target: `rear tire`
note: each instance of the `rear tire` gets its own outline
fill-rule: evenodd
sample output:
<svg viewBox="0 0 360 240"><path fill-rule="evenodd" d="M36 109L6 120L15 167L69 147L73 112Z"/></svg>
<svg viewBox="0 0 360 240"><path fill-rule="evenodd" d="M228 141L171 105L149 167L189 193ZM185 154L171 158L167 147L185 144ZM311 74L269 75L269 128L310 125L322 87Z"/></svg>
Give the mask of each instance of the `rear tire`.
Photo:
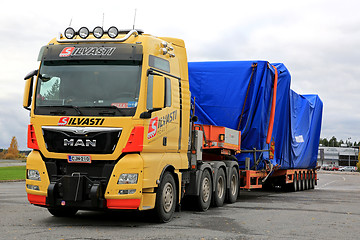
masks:
<svg viewBox="0 0 360 240"><path fill-rule="evenodd" d="M239 173L236 167L234 167L231 169L230 178L230 184L227 193L227 202L229 203L233 203L237 200L239 192Z"/></svg>
<svg viewBox="0 0 360 240"><path fill-rule="evenodd" d="M156 200L154 212L155 213L155 217L157 221L162 223L169 222L172 218L175 211L176 204L177 198L177 193L176 186L174 178L170 172L166 172L164 175L159 187L158 187L156 195Z"/></svg>
<svg viewBox="0 0 360 240"><path fill-rule="evenodd" d="M65 207L57 207L53 208L48 208L48 210L53 216L58 217L71 217L75 215L77 213L78 209Z"/></svg>
<svg viewBox="0 0 360 240"><path fill-rule="evenodd" d="M205 170L202 172L200 184L199 196L197 196L198 209L201 211L207 211L210 206L212 197L212 180L209 171Z"/></svg>
<svg viewBox="0 0 360 240"><path fill-rule="evenodd" d="M220 168L217 173L217 175L215 181L215 189L213 199L214 197L214 206L219 207L223 206L226 194L226 179L224 170L221 168Z"/></svg>

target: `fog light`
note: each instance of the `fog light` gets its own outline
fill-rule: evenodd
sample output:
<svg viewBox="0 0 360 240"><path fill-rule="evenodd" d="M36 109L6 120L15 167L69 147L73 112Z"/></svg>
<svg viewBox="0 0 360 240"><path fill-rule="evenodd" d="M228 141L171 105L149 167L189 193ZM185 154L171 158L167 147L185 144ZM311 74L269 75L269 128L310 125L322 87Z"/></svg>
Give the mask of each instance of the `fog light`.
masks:
<svg viewBox="0 0 360 240"><path fill-rule="evenodd" d="M28 169L27 172L27 179L31 180L35 180L39 181L41 180L40 175L38 170L34 170Z"/></svg>
<svg viewBox="0 0 360 240"><path fill-rule="evenodd" d="M40 190L39 187L40 186L27 184L27 188L31 190L35 190L39 191Z"/></svg>
<svg viewBox="0 0 360 240"><path fill-rule="evenodd" d="M117 193L121 195L134 194L136 191L136 189L131 189L127 190L119 190L119 193Z"/></svg>
<svg viewBox="0 0 360 240"><path fill-rule="evenodd" d="M138 174L121 174L118 180L118 184L136 184L138 179Z"/></svg>
<svg viewBox="0 0 360 240"><path fill-rule="evenodd" d="M89 36L89 32L88 28L84 27L81 27L78 32L79 36L84 39L88 37Z"/></svg>

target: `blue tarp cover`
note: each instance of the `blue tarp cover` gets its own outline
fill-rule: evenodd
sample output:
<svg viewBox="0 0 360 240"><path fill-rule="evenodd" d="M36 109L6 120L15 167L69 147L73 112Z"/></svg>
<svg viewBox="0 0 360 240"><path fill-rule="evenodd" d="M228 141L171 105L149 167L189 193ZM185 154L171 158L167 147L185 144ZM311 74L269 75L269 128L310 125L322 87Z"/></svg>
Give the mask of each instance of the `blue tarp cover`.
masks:
<svg viewBox="0 0 360 240"><path fill-rule="evenodd" d="M189 62L189 71L190 90L193 98L195 97L195 113L199 119L198 123L227 127L242 131L242 150L263 149L270 149L266 141L270 115L271 103L273 95L273 86L275 69L267 61L232 61L230 62ZM272 64L277 68L278 78L275 116L272 137L275 142L275 155L271 163L280 165L282 169L301 168L314 168L316 165L321 125L322 111L322 102L317 95L299 95L290 89L291 76L284 64ZM237 155L240 167L244 169L246 156L251 159L251 165L254 166L254 158L252 153L242 153ZM263 167L264 161L269 161L269 153L257 153L257 158L262 160L259 167Z"/></svg>

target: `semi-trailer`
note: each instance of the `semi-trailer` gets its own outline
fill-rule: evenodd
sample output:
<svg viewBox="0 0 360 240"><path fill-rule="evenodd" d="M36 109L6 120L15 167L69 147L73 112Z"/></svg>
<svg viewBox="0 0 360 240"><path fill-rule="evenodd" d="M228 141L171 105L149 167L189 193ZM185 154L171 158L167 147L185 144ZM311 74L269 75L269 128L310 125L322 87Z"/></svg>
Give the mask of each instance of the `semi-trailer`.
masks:
<svg viewBox="0 0 360 240"><path fill-rule="evenodd" d="M91 32L85 26L76 31L70 27L40 50L39 57L40 67L26 76L23 106L30 111L30 123L28 127L28 146L32 150L27 159L26 192L30 203L48 209L53 216L72 216L79 210L118 210L127 209L152 211L156 219L161 222L169 222L183 199L187 198L203 212L212 205L216 207L235 202L241 189L248 189L279 186L295 191L314 188L317 178L315 169L321 122L322 102L317 95L299 95L290 90L290 74L283 64L271 64L266 61L236 62L214 62L188 63L184 40L166 37L156 37L136 29L120 31L114 26L106 30L98 26Z"/></svg>

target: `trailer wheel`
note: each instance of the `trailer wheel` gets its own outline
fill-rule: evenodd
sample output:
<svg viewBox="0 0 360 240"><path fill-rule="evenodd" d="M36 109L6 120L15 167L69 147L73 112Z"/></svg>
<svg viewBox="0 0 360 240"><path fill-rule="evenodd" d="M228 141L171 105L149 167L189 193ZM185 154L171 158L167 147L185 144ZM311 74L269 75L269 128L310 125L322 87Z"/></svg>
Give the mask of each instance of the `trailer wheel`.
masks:
<svg viewBox="0 0 360 240"><path fill-rule="evenodd" d="M239 174L237 168L233 167L231 171L230 178L230 185L227 194L227 200L229 203L233 203L236 202L239 192Z"/></svg>
<svg viewBox="0 0 360 240"><path fill-rule="evenodd" d="M214 204L216 207L220 207L223 206L226 194L226 180L224 171L221 167L218 171L215 181L215 193L213 197L214 199Z"/></svg>
<svg viewBox="0 0 360 240"><path fill-rule="evenodd" d="M309 188L308 174L305 172L303 173L304 183L304 190L308 190Z"/></svg>
<svg viewBox="0 0 360 240"><path fill-rule="evenodd" d="M200 188L199 196L197 198L198 203L198 207L200 211L208 211L206 210L210 207L212 196L212 182L210 173L206 170L204 170L201 175Z"/></svg>
<svg viewBox="0 0 360 240"><path fill-rule="evenodd" d="M298 191L298 186L297 173L294 173L293 178L293 182L290 189L292 189L290 190L294 192Z"/></svg>
<svg viewBox="0 0 360 240"><path fill-rule="evenodd" d="M298 175L298 191L302 191L303 190L302 177L301 172L299 172Z"/></svg>
<svg viewBox="0 0 360 240"><path fill-rule="evenodd" d="M311 184L311 189L314 189L315 187L315 176L312 172L311 174L310 182Z"/></svg>
<svg viewBox="0 0 360 240"><path fill-rule="evenodd" d="M75 215L77 213L78 209L65 207L58 207L54 208L48 208L48 210L53 216L58 217L71 217Z"/></svg>
<svg viewBox="0 0 360 240"><path fill-rule="evenodd" d="M300 172L299 175L300 173L300 177L301 181L300 179L301 183L301 190L300 188L301 191L305 190L305 183L304 174Z"/></svg>
<svg viewBox="0 0 360 240"><path fill-rule="evenodd" d="M175 209L176 205L177 193L175 181L171 173L167 172L164 175L159 187L158 187L156 195L155 212L155 217L158 221L163 223L168 222L172 219Z"/></svg>

